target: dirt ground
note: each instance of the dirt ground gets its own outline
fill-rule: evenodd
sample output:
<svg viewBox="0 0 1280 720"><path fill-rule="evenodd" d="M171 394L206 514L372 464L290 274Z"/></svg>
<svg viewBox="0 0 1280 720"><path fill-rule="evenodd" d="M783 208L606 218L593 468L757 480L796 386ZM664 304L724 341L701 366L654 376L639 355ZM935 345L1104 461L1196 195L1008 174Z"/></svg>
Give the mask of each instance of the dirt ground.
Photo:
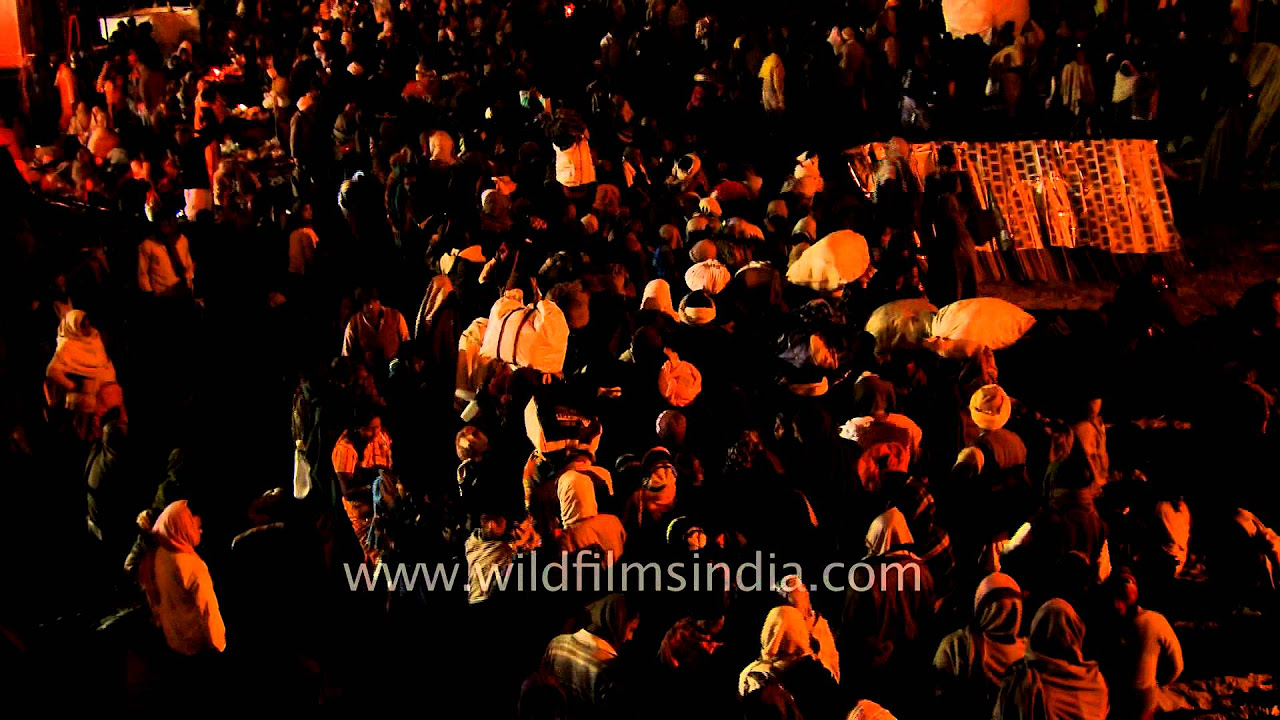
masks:
<svg viewBox="0 0 1280 720"><path fill-rule="evenodd" d="M1174 276L1178 297L1187 315L1184 321L1215 313L1234 304L1246 289L1269 279L1280 278L1280 189L1263 194L1258 192L1247 204L1257 213L1255 217L1229 217L1229 213L1204 221L1190 208L1186 222L1178 222L1183 241L1184 263ZM1066 285L1019 285L1012 283L982 283L980 294L1000 296L1029 310L1095 310L1110 300L1115 290L1115 284L1110 282L1079 282Z"/></svg>

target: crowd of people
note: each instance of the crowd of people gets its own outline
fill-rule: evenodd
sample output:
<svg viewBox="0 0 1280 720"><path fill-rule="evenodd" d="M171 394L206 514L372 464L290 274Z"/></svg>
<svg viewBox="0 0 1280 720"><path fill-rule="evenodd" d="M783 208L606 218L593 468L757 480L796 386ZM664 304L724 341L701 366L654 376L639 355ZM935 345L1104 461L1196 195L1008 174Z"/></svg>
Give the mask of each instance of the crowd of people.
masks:
<svg viewBox="0 0 1280 720"><path fill-rule="evenodd" d="M288 708L402 703L518 718L1150 718L1184 664L1172 618L1270 616L1280 542L1260 463L1276 445L1272 418L1280 375L1280 283L1261 287L1223 317L1188 324L1168 276L1156 265L1124 284L1103 313L1047 314L1009 349L891 339L867 323L876 309L904 300L939 308L977 295L977 250L1000 233L950 146L941 143L928 178L913 174L902 138L1144 135L1183 147L1241 147L1220 112L1248 96L1249 6L1235 3L1056 3L984 36L949 37L938 2L767 8L713 0L261 3L204 5L200 39L164 52L145 26L124 26L100 53L56 57L27 76L21 112L7 123L18 207L6 234L3 390L11 483L42 477L51 517L16 520L6 533L56 535L85 572L47 583L61 613L134 607L121 643L146 666L99 681L108 694L198 696L213 705L249 693ZM838 151L871 138L887 141L873 188L860 188ZM73 198L90 219L69 232L41 198ZM20 657L26 644L17 629L5 640ZM754 584L735 571L755 561Z"/></svg>

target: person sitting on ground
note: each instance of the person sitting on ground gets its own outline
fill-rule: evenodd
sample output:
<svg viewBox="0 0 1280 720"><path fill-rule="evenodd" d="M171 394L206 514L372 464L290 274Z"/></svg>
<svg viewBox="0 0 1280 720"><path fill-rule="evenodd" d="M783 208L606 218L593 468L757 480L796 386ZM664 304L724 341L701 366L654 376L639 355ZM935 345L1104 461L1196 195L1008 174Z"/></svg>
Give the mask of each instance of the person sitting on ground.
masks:
<svg viewBox="0 0 1280 720"><path fill-rule="evenodd" d="M1042 605L1033 618L1025 658L1013 665L998 695L993 720L1104 720L1108 714L1108 686L1095 661L1084 659L1082 650L1085 634L1085 625L1073 607L1063 599L1054 598Z"/></svg>
<svg viewBox="0 0 1280 720"><path fill-rule="evenodd" d="M1022 592L1015 579L1002 573L992 573L980 583L974 598L974 614L971 624L948 635L941 642L933 659L939 678L939 707L973 717L988 717L997 695L1013 664L1021 660L1025 652L1026 640L1020 636L1022 617Z"/></svg>
<svg viewBox="0 0 1280 720"><path fill-rule="evenodd" d="M1162 614L1138 606L1138 583L1128 568L1118 568L1103 586L1104 598L1110 605L1099 610L1100 619L1091 646L1105 677L1109 679L1109 701L1112 708L1110 718L1154 719L1159 689L1172 683L1181 675L1183 668L1182 649L1173 628Z"/></svg>

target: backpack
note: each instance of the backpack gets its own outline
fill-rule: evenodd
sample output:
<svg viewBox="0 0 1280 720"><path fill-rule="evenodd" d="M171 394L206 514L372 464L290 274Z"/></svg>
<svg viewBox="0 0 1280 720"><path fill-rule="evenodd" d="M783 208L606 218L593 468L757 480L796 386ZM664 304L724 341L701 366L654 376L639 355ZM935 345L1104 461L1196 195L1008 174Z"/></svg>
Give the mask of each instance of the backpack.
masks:
<svg viewBox="0 0 1280 720"><path fill-rule="evenodd" d="M524 416L526 435L537 452L545 456L566 451L586 451L594 455L598 449L602 432L602 426L597 418L546 396L540 400L536 395L525 407Z"/></svg>

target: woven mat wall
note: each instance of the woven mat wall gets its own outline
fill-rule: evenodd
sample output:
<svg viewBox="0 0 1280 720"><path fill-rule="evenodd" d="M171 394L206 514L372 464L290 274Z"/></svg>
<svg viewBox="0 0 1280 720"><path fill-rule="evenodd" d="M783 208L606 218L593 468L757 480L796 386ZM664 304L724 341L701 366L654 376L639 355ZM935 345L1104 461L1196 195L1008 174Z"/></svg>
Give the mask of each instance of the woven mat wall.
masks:
<svg viewBox="0 0 1280 720"><path fill-rule="evenodd" d="M994 204L1014 250L1043 250L1047 248L1096 248L1115 254L1148 254L1178 252L1181 246L1155 144L1149 140L1097 140L1093 141L1029 141L986 143L951 143L963 170L969 173L983 206ZM867 191L873 189L876 160L885 157L885 145L878 143L854 148L846 156L857 179ZM910 145L910 164L920 184L934 169L938 142Z"/></svg>

